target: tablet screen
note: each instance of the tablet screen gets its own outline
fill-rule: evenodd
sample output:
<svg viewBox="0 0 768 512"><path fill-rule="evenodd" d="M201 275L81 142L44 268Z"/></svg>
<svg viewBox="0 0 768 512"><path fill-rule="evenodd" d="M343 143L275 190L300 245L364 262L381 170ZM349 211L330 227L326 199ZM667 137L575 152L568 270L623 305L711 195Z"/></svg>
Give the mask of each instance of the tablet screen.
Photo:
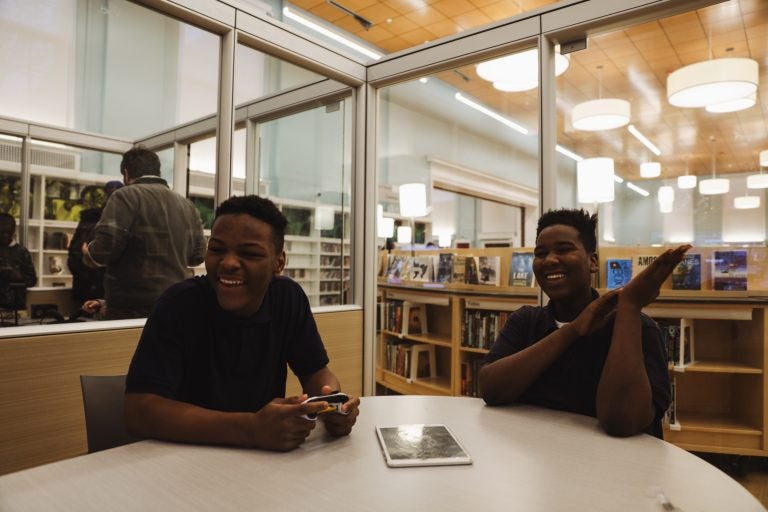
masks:
<svg viewBox="0 0 768 512"><path fill-rule="evenodd" d="M377 434L382 447L387 464L394 467L409 466L472 464L472 460L469 455L449 429L445 425L437 424L416 424L412 425L384 426L376 427Z"/></svg>

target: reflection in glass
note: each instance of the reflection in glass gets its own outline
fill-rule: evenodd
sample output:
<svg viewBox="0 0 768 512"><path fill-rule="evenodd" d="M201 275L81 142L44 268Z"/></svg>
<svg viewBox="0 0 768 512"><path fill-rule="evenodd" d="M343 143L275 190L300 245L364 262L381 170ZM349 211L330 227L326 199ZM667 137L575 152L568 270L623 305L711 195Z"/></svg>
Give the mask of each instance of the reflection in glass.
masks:
<svg viewBox="0 0 768 512"><path fill-rule="evenodd" d="M3 116L124 138L139 138L216 112L219 44L218 36L125 0L102 2L23 0L4 0L0 9L0 31L3 35L3 51L7 56L0 86L0 110Z"/></svg>
<svg viewBox="0 0 768 512"><path fill-rule="evenodd" d="M284 274L294 279L303 287L313 306L345 304L352 300L350 292L351 172L352 151L351 138L352 111L351 98L331 102L325 105L256 124L259 136L257 174L245 179L257 182L259 193L272 199L281 209L288 220L285 248L288 257Z"/></svg>

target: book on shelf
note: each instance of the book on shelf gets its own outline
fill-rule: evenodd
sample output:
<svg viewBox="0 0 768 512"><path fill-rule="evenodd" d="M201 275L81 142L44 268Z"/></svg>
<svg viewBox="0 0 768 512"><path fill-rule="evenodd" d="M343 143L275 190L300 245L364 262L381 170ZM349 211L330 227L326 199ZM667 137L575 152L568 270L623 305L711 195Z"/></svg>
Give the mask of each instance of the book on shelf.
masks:
<svg viewBox="0 0 768 512"><path fill-rule="evenodd" d="M467 257L462 255L457 255L454 257L453 276L452 281L456 283L465 283L466 261Z"/></svg>
<svg viewBox="0 0 768 512"><path fill-rule="evenodd" d="M414 344L410 342L406 342L396 339L392 339L387 342L385 357L385 369L403 377L409 377L411 370L411 352Z"/></svg>
<svg viewBox="0 0 768 512"><path fill-rule="evenodd" d="M680 320L680 353L677 366L682 367L689 365L695 361L694 356L694 328L693 321L685 318Z"/></svg>
<svg viewBox="0 0 768 512"><path fill-rule="evenodd" d="M627 284L632 278L632 259L607 259L607 280L607 288L610 289L619 288Z"/></svg>
<svg viewBox="0 0 768 512"><path fill-rule="evenodd" d="M485 285L499 286L500 282L500 256L479 256L478 259L479 283Z"/></svg>
<svg viewBox="0 0 768 512"><path fill-rule="evenodd" d="M438 255L436 278L436 282L443 283L449 283L453 281L454 259L454 255L451 253L442 253Z"/></svg>
<svg viewBox="0 0 768 512"><path fill-rule="evenodd" d="M479 371L482 366L484 359L481 357L473 357L461 362L460 391L463 396L480 397L478 382L478 377Z"/></svg>
<svg viewBox="0 0 768 512"><path fill-rule="evenodd" d="M415 256L411 258L410 265L408 266L409 270L409 279L412 281L423 281L428 282L433 280L433 260L432 256Z"/></svg>
<svg viewBox="0 0 768 512"><path fill-rule="evenodd" d="M671 430L681 430L681 425L677 422L676 405L676 379L674 375L670 378L670 385L671 397L670 404L664 416L664 421Z"/></svg>
<svg viewBox="0 0 768 512"><path fill-rule="evenodd" d="M388 258L387 273L387 282L398 283L407 278L407 266L408 258L405 256L389 254Z"/></svg>
<svg viewBox="0 0 768 512"><path fill-rule="evenodd" d="M701 290L701 254L693 253L684 254L683 260L673 269L672 276L672 289L679 290Z"/></svg>
<svg viewBox="0 0 768 512"><path fill-rule="evenodd" d="M464 282L467 284L479 284L479 276L477 258L473 256L467 256L465 260L465 276Z"/></svg>
<svg viewBox="0 0 768 512"><path fill-rule="evenodd" d="M510 263L509 282L509 286L530 287L534 287L534 277L532 268L532 264L534 255L533 252L513 252L511 258Z"/></svg>
<svg viewBox="0 0 768 512"><path fill-rule="evenodd" d="M637 275L647 268L659 255L638 255L634 257L633 266L633 277Z"/></svg>
<svg viewBox="0 0 768 512"><path fill-rule="evenodd" d="M426 334L428 331L426 305L410 301L404 301L402 304L402 327L400 332L404 335L415 334Z"/></svg>
<svg viewBox="0 0 768 512"><path fill-rule="evenodd" d="M717 290L732 291L743 291L747 290L747 250L729 250L727 251L715 251L713 259L713 289Z"/></svg>
<svg viewBox="0 0 768 512"><path fill-rule="evenodd" d="M437 377L435 348L434 345L426 344L414 344L411 348L410 380L433 378Z"/></svg>
<svg viewBox="0 0 768 512"><path fill-rule="evenodd" d="M387 299L384 304L384 329L393 332L401 332L403 328L403 300Z"/></svg>

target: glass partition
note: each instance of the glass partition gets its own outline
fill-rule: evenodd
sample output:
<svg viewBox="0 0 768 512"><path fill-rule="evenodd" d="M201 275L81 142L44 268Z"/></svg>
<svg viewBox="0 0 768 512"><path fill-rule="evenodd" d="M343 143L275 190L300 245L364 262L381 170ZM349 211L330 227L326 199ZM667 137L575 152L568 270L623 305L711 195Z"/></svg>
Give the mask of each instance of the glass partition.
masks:
<svg viewBox="0 0 768 512"><path fill-rule="evenodd" d="M382 228L391 223L406 224L413 220L425 223L426 235L424 242L401 237L400 248L424 249L426 241L452 248L483 248L487 242L505 243L510 247L533 246L531 225L538 217L538 114L533 106L539 101L536 87L537 65L535 57L526 68L514 67L518 77L530 72L532 83L514 85L515 92L495 87L485 69L503 61L479 63L383 88L379 93L379 116L377 157L379 199L382 213L377 220ZM420 183L425 186L427 208L415 217L401 211L403 184ZM380 242L383 246L385 238L397 239L397 233L379 229ZM499 87L513 88L512 83Z"/></svg>
<svg viewBox="0 0 768 512"><path fill-rule="evenodd" d="M740 13L736 0L678 15L588 36L587 49L570 54L572 71L557 86L559 146L570 150L559 156L557 174L557 201L559 206L582 206L599 214L601 258L600 287L616 286L609 281L608 260L628 260L635 274L645 258L659 254L665 247L683 243L693 243L689 263L695 267L696 276L669 280L662 293L720 296L733 291L762 295L768 287L765 268L766 222L765 196L768 137L763 116L766 100L754 90L765 73L760 68L766 58L765 45L758 41L756 20ZM753 89L730 100L726 75ZM716 77L721 66L726 66L722 79L711 81L705 77ZM699 86L700 96L692 95Z"/></svg>
<svg viewBox="0 0 768 512"><path fill-rule="evenodd" d="M5 116L88 132L128 138L142 137L216 112L219 47L219 36L125 0L112 0L108 2L20 0L5 0L0 7L0 32L2 36L5 68L0 86L0 112Z"/></svg>
<svg viewBox="0 0 768 512"><path fill-rule="evenodd" d="M352 105L351 96L341 100L331 100L324 105L255 123L257 158L254 174L246 175L246 180L255 183L248 188L255 188L278 205L288 220L285 242L287 262L284 274L301 283L313 306L348 304L353 300L350 287L352 266L351 256L352 168Z"/></svg>

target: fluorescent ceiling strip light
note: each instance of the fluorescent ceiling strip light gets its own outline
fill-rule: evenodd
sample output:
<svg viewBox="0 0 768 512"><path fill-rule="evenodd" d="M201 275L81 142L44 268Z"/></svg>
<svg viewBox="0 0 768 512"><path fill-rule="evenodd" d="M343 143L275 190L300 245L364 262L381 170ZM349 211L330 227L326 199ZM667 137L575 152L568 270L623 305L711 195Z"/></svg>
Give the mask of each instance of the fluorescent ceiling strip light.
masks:
<svg viewBox="0 0 768 512"><path fill-rule="evenodd" d="M363 54L373 59L378 60L383 56L330 30L294 12L288 7L283 7L283 15L315 31L340 43L351 49Z"/></svg>
<svg viewBox="0 0 768 512"><path fill-rule="evenodd" d="M625 181L621 177L615 174L614 175L614 181L616 181L618 183L622 183Z"/></svg>
<svg viewBox="0 0 768 512"><path fill-rule="evenodd" d="M642 188L637 186L630 182L626 182L626 186L637 193L645 197L650 196L649 192Z"/></svg>
<svg viewBox="0 0 768 512"><path fill-rule="evenodd" d="M455 99L498 121L522 134L526 135L530 132L527 129L516 123L481 105L465 97L460 93L456 92L455 95Z"/></svg>
<svg viewBox="0 0 768 512"><path fill-rule="evenodd" d="M572 159L577 162L582 161L583 157L559 145L555 145L555 150L565 156Z"/></svg>
<svg viewBox="0 0 768 512"><path fill-rule="evenodd" d="M656 155L659 156L661 153L660 149L655 145L637 129L634 125L630 124L628 127L629 132L634 136L652 152Z"/></svg>

